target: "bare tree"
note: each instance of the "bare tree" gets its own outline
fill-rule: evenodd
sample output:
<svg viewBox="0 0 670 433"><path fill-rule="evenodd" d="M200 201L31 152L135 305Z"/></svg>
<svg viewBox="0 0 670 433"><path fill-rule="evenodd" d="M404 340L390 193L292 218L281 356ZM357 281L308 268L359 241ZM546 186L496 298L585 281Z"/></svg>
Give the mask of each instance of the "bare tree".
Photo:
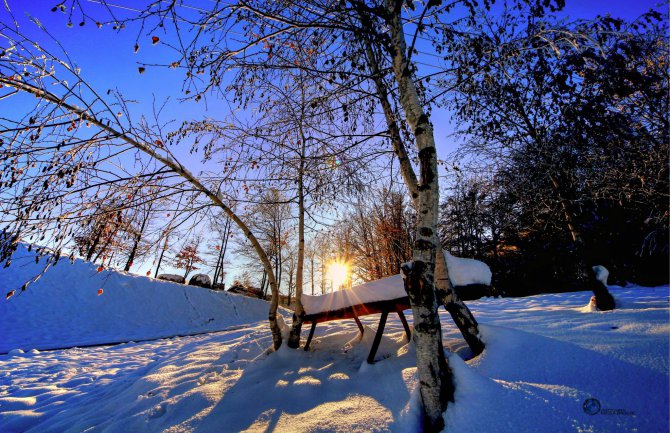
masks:
<svg viewBox="0 0 670 433"><path fill-rule="evenodd" d="M215 259L214 276L212 280L213 285L222 284L225 273L224 268L224 262L230 238L231 238L231 220L225 217L223 224L220 223L221 217L216 217L212 223L214 229L217 234L214 247L216 260Z"/></svg>
<svg viewBox="0 0 670 433"><path fill-rule="evenodd" d="M174 266L179 269L185 269L184 280L193 271L198 269L197 264L204 263L204 261L200 256L198 251L201 241L201 237L196 237L193 241L186 243L175 256Z"/></svg>
<svg viewBox="0 0 670 433"><path fill-rule="evenodd" d="M12 26L3 25L1 34L9 46L0 59L0 84L14 90L8 96L27 94L34 96L36 102L25 117L3 123L0 127L3 144L2 152L3 176L9 175L8 181L3 181L3 199L0 205L7 218L3 221L14 235L4 238L0 250L0 258L7 263L23 234L52 235L51 242L56 252L47 263L45 270L60 257L59 252L72 236L73 224L91 215L97 204L116 196L126 197L129 185L135 185L138 180L157 179L171 179L171 183L157 189L155 197L142 197L143 201L181 192L184 182L228 215L250 241L267 271L273 296L270 306L269 320L275 349L281 345L282 337L276 319L278 300L277 285L271 265L262 247L245 223L226 203L227 198L185 168L168 149L167 138L161 135L162 130L159 124L151 124L144 118L136 125L131 122L123 99L118 95L115 103L107 103L104 98L86 83L75 67L19 33ZM102 166L115 163L115 158L125 153L136 155L137 171L126 176L111 175ZM47 248L40 248L37 254L47 254Z"/></svg>

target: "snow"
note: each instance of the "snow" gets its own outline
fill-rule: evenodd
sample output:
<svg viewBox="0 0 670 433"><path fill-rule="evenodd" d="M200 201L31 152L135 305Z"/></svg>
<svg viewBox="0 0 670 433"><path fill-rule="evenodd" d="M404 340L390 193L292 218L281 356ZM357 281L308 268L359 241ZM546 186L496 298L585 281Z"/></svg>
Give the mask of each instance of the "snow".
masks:
<svg viewBox="0 0 670 433"><path fill-rule="evenodd" d="M252 319L251 323L214 333L116 345L36 352L27 350L37 340L59 343L61 335L44 328L51 340L34 336L44 330L33 325L48 308L28 297L30 291L0 303L0 338L11 337L16 350L0 357L0 429L3 433L83 431L128 432L236 432L240 431L419 432L419 400L414 348L406 339L399 319L391 314L374 365L365 363L379 316L373 315L360 318L367 330L361 339L354 320L321 323L308 352L282 347L272 354L267 350L272 344L267 321L267 303L238 296L204 296L209 303L219 298L217 322L242 323L233 311ZM446 432L668 432L670 327L670 286L649 288L609 286L621 305L614 311L582 313L590 292L539 295L523 298L487 298L469 303L487 346L483 354L470 360L467 346L447 314L442 314L444 343L456 383L455 401L445 411ZM124 320L137 321L135 303L140 303L145 319L134 326L150 327L154 316L161 322L166 300L140 295L145 290L171 298L162 286L182 296L201 290L115 273L102 296L95 295L99 275L72 271L80 280L58 279L69 288L61 293L54 282L32 288L42 303L56 302L63 314L51 316L48 326L67 330L80 312L68 303L105 300L107 295L125 293L125 302L112 302L113 309L96 308L118 319L101 323L101 334L118 338L135 329L121 325ZM193 317L188 302L181 302L182 313L172 312L172 320L201 330L198 320L184 320L179 316ZM601 412L590 416L582 408L588 398L598 399ZM89 337L86 327L69 331L69 339ZM7 305L23 305L20 315L7 316ZM60 263L53 272L69 273ZM50 294L73 295L65 301Z"/></svg>
<svg viewBox="0 0 670 433"><path fill-rule="evenodd" d="M396 275L365 283L355 286L350 289L336 291L322 295L312 296L303 294L301 298L303 306L307 314L314 314L327 311L332 311L360 304L365 303L403 298L408 295L405 291L402 276Z"/></svg>
<svg viewBox="0 0 670 433"><path fill-rule="evenodd" d="M597 265L592 268L596 278L599 281L604 285L607 286L607 282L609 274L609 271L605 267L601 265Z"/></svg>
<svg viewBox="0 0 670 433"><path fill-rule="evenodd" d="M259 316L267 316L267 303L222 292L131 275L111 270L97 271L97 265L77 260L72 264L63 258L37 282L0 304L0 353L6 353L14 349L45 349L147 339L220 330L257 321ZM20 288L23 283L40 272L43 266L35 263L34 256L22 245L14 255L11 267L0 269L0 286L7 291ZM104 289L99 296L98 289Z"/></svg>
<svg viewBox="0 0 670 433"><path fill-rule="evenodd" d="M596 304L596 298L595 296L591 296L589 303L580 310L581 311L585 313L594 312L599 311Z"/></svg>
<svg viewBox="0 0 670 433"><path fill-rule="evenodd" d="M462 258L451 255L448 251L444 250L450 280L454 286L465 286L473 284L490 285L491 283L492 273L488 265L478 260L467 258Z"/></svg>
<svg viewBox="0 0 670 433"><path fill-rule="evenodd" d="M407 296L404 286L402 274L395 275L355 286L350 289L336 291L322 295L312 296L303 294L301 298L304 309L308 315L328 311L332 311L364 303L397 299ZM456 257L444 250L449 272L449 278L454 286L464 286L474 284L490 285L492 274L489 267L483 262L472 259Z"/></svg>

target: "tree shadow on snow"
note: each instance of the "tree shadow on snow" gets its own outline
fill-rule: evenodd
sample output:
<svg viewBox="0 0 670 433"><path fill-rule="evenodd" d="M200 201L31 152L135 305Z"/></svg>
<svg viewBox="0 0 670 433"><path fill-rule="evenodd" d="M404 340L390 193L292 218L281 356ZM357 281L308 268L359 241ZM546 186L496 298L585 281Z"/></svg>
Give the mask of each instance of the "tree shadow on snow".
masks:
<svg viewBox="0 0 670 433"><path fill-rule="evenodd" d="M394 332L394 325L385 332L375 365L367 365L366 360L374 332L367 332L361 341L354 326L340 324L331 326L324 325L310 352L283 348L265 358L249 364L237 381L222 397L209 413L198 422L195 432L228 432L251 431L265 432L284 431L390 431L410 399L410 392L403 377L403 370L414 366L414 356L407 356L407 340L400 338L401 332Z"/></svg>

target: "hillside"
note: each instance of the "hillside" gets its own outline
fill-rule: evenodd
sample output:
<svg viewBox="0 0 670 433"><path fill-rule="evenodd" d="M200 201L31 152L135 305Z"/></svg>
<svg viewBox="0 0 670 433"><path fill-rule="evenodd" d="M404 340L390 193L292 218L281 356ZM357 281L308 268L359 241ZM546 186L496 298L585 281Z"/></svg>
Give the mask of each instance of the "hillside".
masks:
<svg viewBox="0 0 670 433"><path fill-rule="evenodd" d="M15 349L46 349L148 339L221 330L227 328L261 320L267 316L267 302L221 292L136 276L112 270L97 271L97 265L77 259L72 264L66 259L61 260L23 293L18 290L24 282L38 274L44 265L35 263L35 255L22 246L14 255L10 268L0 268L0 287L6 292L17 290L16 294L9 299L0 303L0 354Z"/></svg>

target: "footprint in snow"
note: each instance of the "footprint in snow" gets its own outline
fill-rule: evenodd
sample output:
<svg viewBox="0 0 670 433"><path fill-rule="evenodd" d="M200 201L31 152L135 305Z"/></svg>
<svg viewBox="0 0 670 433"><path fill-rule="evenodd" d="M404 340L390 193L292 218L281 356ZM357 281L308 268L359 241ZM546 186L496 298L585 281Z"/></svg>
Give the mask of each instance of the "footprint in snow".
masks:
<svg viewBox="0 0 670 433"><path fill-rule="evenodd" d="M155 419L161 417L166 414L167 405L166 403L162 403L153 407L149 413L148 416L149 419Z"/></svg>
<svg viewBox="0 0 670 433"><path fill-rule="evenodd" d="M201 386L209 382L213 382L217 380L218 380L218 373L214 372L212 372L208 374L199 378L197 383Z"/></svg>

